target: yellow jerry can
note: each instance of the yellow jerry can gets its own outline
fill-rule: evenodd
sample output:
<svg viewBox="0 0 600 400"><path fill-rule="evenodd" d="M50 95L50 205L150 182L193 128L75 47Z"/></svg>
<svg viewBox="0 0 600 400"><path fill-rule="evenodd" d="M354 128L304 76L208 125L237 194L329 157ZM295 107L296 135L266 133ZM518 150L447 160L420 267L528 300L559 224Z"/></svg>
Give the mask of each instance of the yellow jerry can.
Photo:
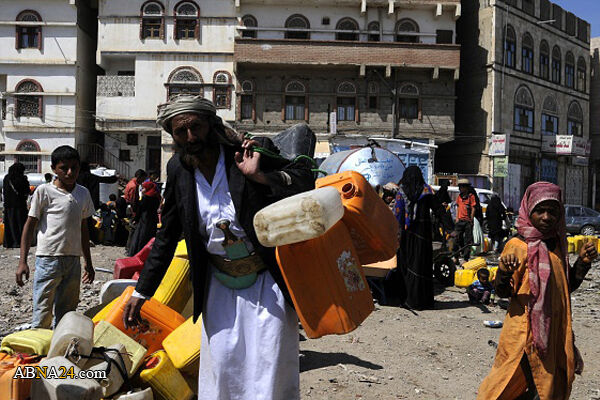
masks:
<svg viewBox="0 0 600 400"><path fill-rule="evenodd" d="M163 340L162 344L165 351L166 351L174 366L178 369L191 372L198 370L199 364L200 348L202 329L202 320L200 316L195 324L192 317L190 317Z"/></svg>
<svg viewBox="0 0 600 400"><path fill-rule="evenodd" d="M53 330L38 328L33 328L31 329L15 332L6 336L1 343L0 351L11 354L16 353L22 353L46 356L48 352L53 334Z"/></svg>
<svg viewBox="0 0 600 400"><path fill-rule="evenodd" d="M472 269L464 269L460 270L455 270L455 286L465 288L472 284L476 277L476 270Z"/></svg>
<svg viewBox="0 0 600 400"><path fill-rule="evenodd" d="M148 350L108 322L101 319L95 327L94 332L94 347L107 347L119 344L123 344L131 360L131 366L128 372L129 377L133 376L133 375L142 364L147 351Z"/></svg>
<svg viewBox="0 0 600 400"><path fill-rule="evenodd" d="M475 270L475 271L481 268L485 268L487 267L487 263L485 258L481 257L478 257L474 259L469 261L462 264L463 269Z"/></svg>
<svg viewBox="0 0 600 400"><path fill-rule="evenodd" d="M168 306L179 313L183 310L192 294L192 287L190 277L190 265L187 259L174 257L167 271L153 297L159 302Z"/></svg>
<svg viewBox="0 0 600 400"><path fill-rule="evenodd" d="M174 257L176 257L188 259L188 254L186 245L185 240L181 240L178 244L175 251Z"/></svg>
<svg viewBox="0 0 600 400"><path fill-rule="evenodd" d="M180 372L175 367L164 350L159 350L151 355L145 366L147 368L140 372L140 379L151 387L155 395L158 399L169 400L188 400L193 397L193 393Z"/></svg>
<svg viewBox="0 0 600 400"><path fill-rule="evenodd" d="M102 320L108 315L115 305L119 299L119 297L117 297L109 303L96 314L92 319L92 320L95 324Z"/></svg>

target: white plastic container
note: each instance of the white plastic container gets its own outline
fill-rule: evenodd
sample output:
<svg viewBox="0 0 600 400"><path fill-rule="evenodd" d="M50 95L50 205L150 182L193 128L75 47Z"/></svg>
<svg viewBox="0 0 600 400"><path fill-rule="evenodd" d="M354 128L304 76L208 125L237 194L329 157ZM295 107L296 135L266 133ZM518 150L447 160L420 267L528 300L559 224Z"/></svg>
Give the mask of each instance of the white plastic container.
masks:
<svg viewBox="0 0 600 400"><path fill-rule="evenodd" d="M111 362L110 372L106 378L99 381L103 391L103 397L108 397L118 392L124 382L124 378L116 364L118 364L126 375L131 368L131 360L123 344L117 344L106 348L108 349L117 351L107 351L106 355L116 362ZM85 369L91 371L105 371L108 367L108 362L96 359L89 359L85 365ZM97 356L102 357L102 353L92 352L92 356Z"/></svg>
<svg viewBox="0 0 600 400"><path fill-rule="evenodd" d="M154 400L154 398L153 393L151 388L146 388L145 390L137 391L131 391L116 397L115 400Z"/></svg>
<svg viewBox="0 0 600 400"><path fill-rule="evenodd" d="M39 367L48 367L47 372L56 371L57 375L62 375L62 377L49 375L45 378L32 380L31 395L31 399L40 400L98 400L102 398L102 387L96 380L87 378L81 379L77 375L81 373L81 369L64 357L60 356L59 357L47 358L40 362ZM75 376L73 378L68 375L72 371Z"/></svg>
<svg viewBox="0 0 600 400"><path fill-rule="evenodd" d="M137 281L132 279L114 279L104 283L100 291L99 299L101 304L107 304L116 298L120 296L127 287L132 286L136 287Z"/></svg>
<svg viewBox="0 0 600 400"><path fill-rule="evenodd" d="M263 246L272 247L300 242L318 237L323 234L342 218L344 210L339 192L334 187L324 187L286 198L268 206L258 212L254 218L254 226L258 239Z"/></svg>
<svg viewBox="0 0 600 400"><path fill-rule="evenodd" d="M117 182L113 183L99 183L99 198L100 202L105 203L109 201L109 195L114 194L118 197L118 183ZM93 175L108 177L116 175L116 170L110 169L104 167L100 167L90 171Z"/></svg>
<svg viewBox="0 0 600 400"><path fill-rule="evenodd" d="M93 346L93 337L94 325L91 319L78 312L72 311L64 315L63 317L55 328L47 358L52 358L58 356L64 356L67 351L70 353L66 357L81 367L85 364L86 359L78 357L72 354L84 355L89 356Z"/></svg>

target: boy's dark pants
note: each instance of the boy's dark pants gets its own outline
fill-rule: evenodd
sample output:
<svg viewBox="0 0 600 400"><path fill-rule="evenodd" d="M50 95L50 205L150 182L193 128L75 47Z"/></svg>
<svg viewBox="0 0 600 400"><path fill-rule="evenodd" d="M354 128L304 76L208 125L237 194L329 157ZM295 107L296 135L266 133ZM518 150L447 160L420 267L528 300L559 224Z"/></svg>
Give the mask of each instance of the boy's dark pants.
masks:
<svg viewBox="0 0 600 400"><path fill-rule="evenodd" d="M459 220L455 225L455 231L458 235L458 242L460 247L461 247L473 244L473 236L472 231L473 227L472 222L463 220ZM471 250L470 245L463 250L463 257L465 261L469 261Z"/></svg>

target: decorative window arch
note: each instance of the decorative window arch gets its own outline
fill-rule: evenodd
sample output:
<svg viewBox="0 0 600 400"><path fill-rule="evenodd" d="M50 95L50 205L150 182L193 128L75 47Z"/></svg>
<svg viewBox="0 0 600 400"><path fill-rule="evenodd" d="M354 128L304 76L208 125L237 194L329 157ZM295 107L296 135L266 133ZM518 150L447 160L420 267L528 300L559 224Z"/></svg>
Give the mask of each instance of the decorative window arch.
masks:
<svg viewBox="0 0 600 400"><path fill-rule="evenodd" d="M580 105L577 101L573 101L569 106L567 117L567 121L568 125L567 133L570 135L579 136L583 136L583 113L582 109Z"/></svg>
<svg viewBox="0 0 600 400"><path fill-rule="evenodd" d="M582 92L586 92L587 90L586 86L587 76L587 66L584 57L579 57L577 64L577 90L581 91Z"/></svg>
<svg viewBox="0 0 600 400"><path fill-rule="evenodd" d="M337 114L337 121L357 121L358 117L358 100L356 87L354 83L347 81L343 81L338 85L337 90L336 106Z"/></svg>
<svg viewBox="0 0 600 400"><path fill-rule="evenodd" d="M252 15L247 14L249 15L244 15L241 20L242 24L246 29L243 30L241 36L244 38L256 38L257 36L257 31L258 30L254 29L258 27L257 19Z"/></svg>
<svg viewBox="0 0 600 400"><path fill-rule="evenodd" d="M407 35L406 33L419 33L419 26L415 21L411 19L406 18L400 20L396 23L395 30L395 38L396 42L411 43L419 43L419 35Z"/></svg>
<svg viewBox="0 0 600 400"><path fill-rule="evenodd" d="M35 141L31 139L24 139L19 142L16 147L16 152L30 152L35 154L19 154L15 156L15 162L21 162L25 167L25 173L35 173L40 172L40 155L38 154L41 150L39 144Z"/></svg>
<svg viewBox="0 0 600 400"><path fill-rule="evenodd" d="M39 13L33 10L24 10L17 15L16 22L26 22L27 25L16 25L15 45L16 49L35 48L41 51L42 43L42 27L34 24L36 22L42 22L42 19Z"/></svg>
<svg viewBox="0 0 600 400"><path fill-rule="evenodd" d="M399 117L405 119L410 120L417 119L422 120L422 101L418 94L420 94L419 89L414 83L405 83L400 87L399 94L399 103L398 107L399 113Z"/></svg>
<svg viewBox="0 0 600 400"><path fill-rule="evenodd" d="M174 13L174 38L177 40L188 40L199 39L199 25L200 9L193 1L181 1L175 6Z"/></svg>
<svg viewBox="0 0 600 400"><path fill-rule="evenodd" d="M297 80L292 80L287 83L285 87L284 103L284 107L282 111L282 119L285 121L308 120L308 98L306 94L306 88L304 84Z"/></svg>
<svg viewBox="0 0 600 400"><path fill-rule="evenodd" d="M547 41L542 40L540 44L540 62L539 60L540 66L539 75L541 79L549 80L550 75L549 74L550 57L549 48Z"/></svg>
<svg viewBox="0 0 600 400"><path fill-rule="evenodd" d="M572 52L568 51L565 58L565 85L570 88L575 88L575 59Z"/></svg>
<svg viewBox="0 0 600 400"><path fill-rule="evenodd" d="M511 68L516 68L516 36L514 28L510 25L508 25L505 33L504 48L505 66Z"/></svg>
<svg viewBox="0 0 600 400"><path fill-rule="evenodd" d="M39 93L43 92L42 86L37 81L30 79L24 79L17 84L15 88L15 115L17 118L22 117L36 117L43 118L43 96Z"/></svg>
<svg viewBox="0 0 600 400"><path fill-rule="evenodd" d="M542 135L557 135L559 126L559 119L558 117L559 113L558 104L556 99L553 95L548 95L544 100L542 108Z"/></svg>
<svg viewBox="0 0 600 400"><path fill-rule="evenodd" d="M215 71L213 78L213 102L217 109L231 109L232 81L231 74L227 71Z"/></svg>
<svg viewBox="0 0 600 400"><path fill-rule="evenodd" d="M310 28L310 24L307 18L300 14L296 14L289 16L285 23L285 28L292 29L302 29L302 31L290 31L286 30L284 36L287 39L310 39L310 32L308 31Z"/></svg>
<svg viewBox="0 0 600 400"><path fill-rule="evenodd" d="M378 21L373 21L368 24L367 28L368 32L368 41L377 42L381 41L380 24Z"/></svg>
<svg viewBox="0 0 600 400"><path fill-rule="evenodd" d="M204 96L204 91L203 89L204 83L201 75L195 68L186 66L187 67L180 67L174 70L170 75L168 79L167 86L168 99L171 99L178 95L184 94L193 95L197 95Z"/></svg>
<svg viewBox="0 0 600 400"><path fill-rule="evenodd" d="M253 80L243 80L240 85L240 108L239 120L252 120L256 122L255 94L254 91L255 86Z"/></svg>
<svg viewBox="0 0 600 400"><path fill-rule="evenodd" d="M368 108L372 110L376 110L378 107L379 90L379 86L377 82L375 81L369 81L367 87L368 97L367 102L368 100Z"/></svg>
<svg viewBox="0 0 600 400"><path fill-rule="evenodd" d="M141 6L141 12L140 39L164 39L164 26L165 22L164 18L165 10L163 5L157 1L148 1Z"/></svg>
<svg viewBox="0 0 600 400"><path fill-rule="evenodd" d="M359 41L359 26L357 22L353 19L349 17L344 17L337 22L336 29L336 40L353 41Z"/></svg>
<svg viewBox="0 0 600 400"><path fill-rule="evenodd" d="M558 46L554 46L552 52L552 74L551 78L552 82L559 84L561 83L561 60L562 60L560 48Z"/></svg>
<svg viewBox="0 0 600 400"><path fill-rule="evenodd" d="M531 91L524 85L518 88L515 94L514 103L514 130L529 133L534 133L534 109L535 105Z"/></svg>
<svg viewBox="0 0 600 400"><path fill-rule="evenodd" d="M534 42L532 37L529 33L525 33L522 40L522 64L521 68L523 72L532 75L534 74Z"/></svg>

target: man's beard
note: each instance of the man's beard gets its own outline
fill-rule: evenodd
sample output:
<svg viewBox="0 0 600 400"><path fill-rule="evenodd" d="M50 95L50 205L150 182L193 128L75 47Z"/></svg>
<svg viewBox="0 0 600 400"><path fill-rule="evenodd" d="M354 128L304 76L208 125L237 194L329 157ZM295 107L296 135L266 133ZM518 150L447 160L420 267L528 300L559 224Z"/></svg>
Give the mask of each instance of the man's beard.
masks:
<svg viewBox="0 0 600 400"><path fill-rule="evenodd" d="M174 141L173 145L175 152L180 154L181 159L184 164L194 169L198 168L203 163L206 158L207 153L215 149L218 144L217 142L214 143L198 142L191 144L180 145L175 142Z"/></svg>

